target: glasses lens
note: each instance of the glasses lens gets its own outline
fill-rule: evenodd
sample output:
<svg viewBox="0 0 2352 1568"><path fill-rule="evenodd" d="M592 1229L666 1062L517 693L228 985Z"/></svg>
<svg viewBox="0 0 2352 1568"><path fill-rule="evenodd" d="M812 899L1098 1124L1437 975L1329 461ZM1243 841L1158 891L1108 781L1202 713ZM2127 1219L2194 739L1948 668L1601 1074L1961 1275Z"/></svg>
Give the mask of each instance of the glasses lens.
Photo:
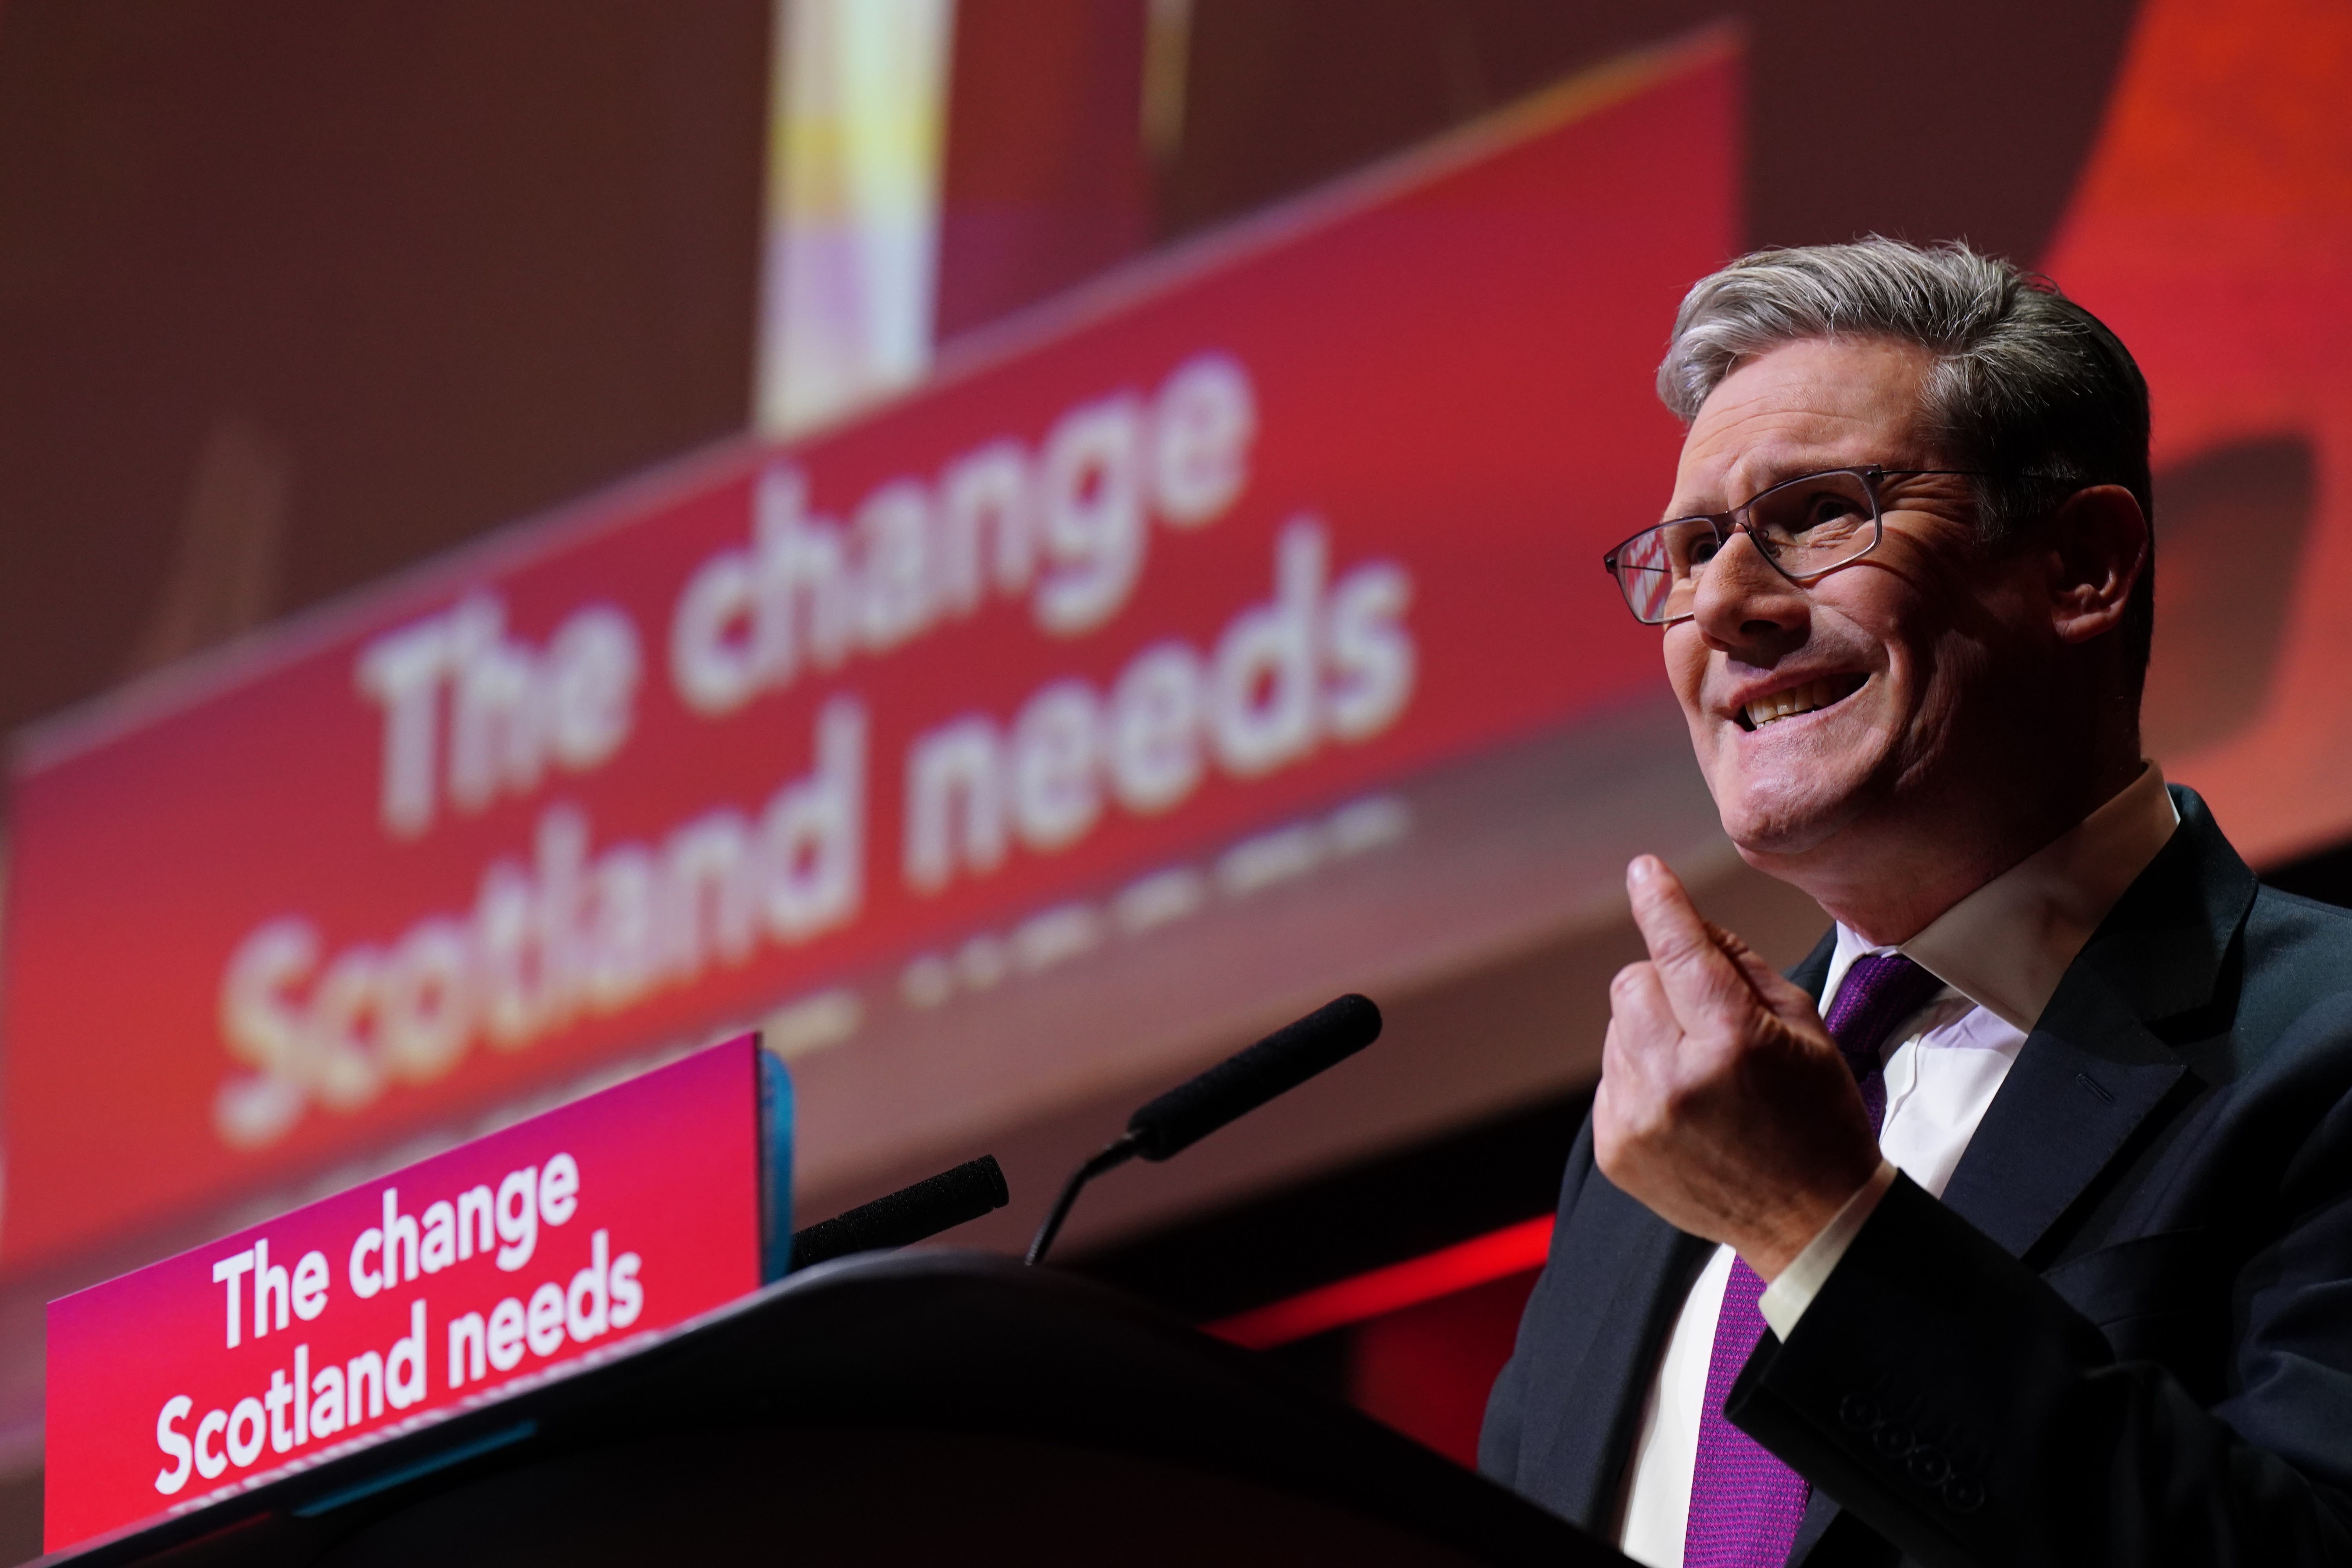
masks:
<svg viewBox="0 0 2352 1568"><path fill-rule="evenodd" d="M1697 572L1714 556L1720 543L1713 523L1705 518L1675 520L1647 530L1626 542L1615 553L1615 573L1632 611L1643 623L1659 624L1688 614Z"/></svg>
<svg viewBox="0 0 2352 1568"><path fill-rule="evenodd" d="M1880 525L1872 490L1861 473L1828 472L1789 480L1755 497L1744 510L1751 542L1780 573L1803 582L1864 554L1878 542ZM1613 569L1631 609L1645 624L1663 624L1692 614L1698 577L1727 539L1707 517L1671 520L1633 537L1614 552Z"/></svg>
<svg viewBox="0 0 2352 1568"><path fill-rule="evenodd" d="M1858 473L1834 472L1804 477L1768 489L1750 503L1748 512L1759 543L1780 570L1794 578L1806 579L1861 555L1874 544L1877 535L1876 510L1864 479Z"/></svg>

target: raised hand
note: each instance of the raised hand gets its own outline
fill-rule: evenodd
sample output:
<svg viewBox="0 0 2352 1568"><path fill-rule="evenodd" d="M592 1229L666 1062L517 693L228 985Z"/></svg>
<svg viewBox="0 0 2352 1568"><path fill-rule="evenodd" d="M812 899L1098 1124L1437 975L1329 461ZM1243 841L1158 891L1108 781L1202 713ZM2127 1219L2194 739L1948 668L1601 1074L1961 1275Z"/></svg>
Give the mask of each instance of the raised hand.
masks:
<svg viewBox="0 0 2352 1568"><path fill-rule="evenodd" d="M1704 921L1675 876L1655 858L1643 855L1628 866L1627 890L1651 958L1620 970L1610 988L1612 1010L1593 1116L1596 1158L1611 1181L1679 1229L1730 1245L1768 1281L1778 1275L1876 1171L1881 1155L1858 1089L1809 995L1774 971L1737 937Z"/></svg>

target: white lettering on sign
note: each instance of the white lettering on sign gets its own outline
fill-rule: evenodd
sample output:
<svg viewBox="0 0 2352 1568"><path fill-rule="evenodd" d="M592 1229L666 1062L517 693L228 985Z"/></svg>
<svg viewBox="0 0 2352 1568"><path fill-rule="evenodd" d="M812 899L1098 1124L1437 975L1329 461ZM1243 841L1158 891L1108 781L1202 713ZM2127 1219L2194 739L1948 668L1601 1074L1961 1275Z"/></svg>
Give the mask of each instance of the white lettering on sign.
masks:
<svg viewBox="0 0 2352 1568"><path fill-rule="evenodd" d="M1302 519L1286 528L1277 544L1274 600L1242 611L1206 655L1176 639L1152 644L1133 658L1103 695L1083 680L1058 679L1034 694L1004 731L988 718L968 714L919 736L908 752L903 874L913 889L935 892L957 876L994 870L1013 842L1048 854L1084 837L1111 801L1138 816L1165 812L1182 802L1214 765L1234 778L1252 778L1303 759L1327 740L1359 742L1382 731L1404 708L1412 691L1416 653L1404 622L1412 580L1400 563L1368 562L1328 582L1328 540L1320 523Z"/></svg>
<svg viewBox="0 0 2352 1568"><path fill-rule="evenodd" d="M1084 841L1106 822L1175 811L1213 776L1249 782L1385 732L1409 704L1417 674L1410 573L1392 559L1335 564L1331 531L1318 517L1297 516L1276 538L1268 597L1239 606L1214 637L1155 637L1107 679L1045 679L1009 714L960 713L921 730L908 746L897 810L871 810L868 710L858 698L826 693L815 717L811 763L754 810L720 801L651 837L597 846L586 811L561 798L541 805L528 843L481 869L470 909L428 912L395 937L332 941L299 911L260 921L227 959L220 995L220 1028L237 1071L217 1090L214 1126L230 1146L254 1149L278 1141L312 1108L345 1113L451 1072L478 1044L510 1052L774 949L805 943L854 923L865 906L868 818L896 823L903 841L878 856L919 897L997 870L1013 853L1055 855ZM702 557L678 588L666 641L672 688L689 716L723 720L767 695L903 646L995 601L1021 601L1040 635L1061 640L1099 632L1136 600L1156 529L1192 533L1227 514L1248 489L1259 411L1248 372L1232 355L1204 351L1181 361L1151 394L1117 389L1068 405L1031 442L1003 435L960 452L929 475L887 478L841 519L819 514L802 470L779 461L754 477L748 542ZM572 611L542 646L510 631L503 601L480 592L370 642L358 656L356 684L382 713L378 816L394 837L421 836L446 812L476 814L609 761L631 735L642 666L637 628L622 610L598 602ZM459 1256L490 1226L501 1249L530 1247L506 1229L537 1210L505 1190L387 1216L343 1261L351 1288L363 1297ZM282 1265L247 1259L248 1292L279 1323L299 1288ZM486 1356L502 1333L496 1313L484 1320Z"/></svg>
<svg viewBox="0 0 2352 1568"><path fill-rule="evenodd" d="M507 1173L495 1192L483 1184L426 1205L419 1215L402 1212L396 1188L387 1187L382 1194L382 1225L362 1230L353 1240L349 1258L349 1284L362 1300L494 1250L498 1268L508 1272L525 1267L536 1249L540 1223L560 1227L576 1213L580 1177L577 1163L569 1153L558 1152L539 1167L526 1166Z"/></svg>
<svg viewBox="0 0 2352 1568"><path fill-rule="evenodd" d="M184 1394L166 1398L155 1417L154 1440L166 1463L153 1478L159 1494L177 1495L194 1476L210 1481L257 1463L265 1451L280 1456L424 1402L428 1395L428 1306L421 1296L408 1302L406 1331L393 1342L312 1370L310 1343L296 1345L288 1366L271 1369L268 1388L192 1419L194 1401ZM506 1173L495 1191L484 1184L407 1213L394 1186L381 1194L381 1223L360 1230L349 1248L349 1280L354 1296L364 1300L481 1255L509 1274L529 1266L544 1226L561 1227L579 1213L583 1174L572 1154L561 1152ZM643 1259L636 1251L614 1252L610 1231L599 1227L591 1237L589 1262L564 1284L551 1280L446 1321L446 1377L449 1389L516 1370L527 1353L543 1359L635 1325L644 1312ZM318 1249L306 1252L291 1271L271 1262L266 1238L215 1262L211 1278L226 1288L226 1347L236 1349L247 1321L256 1338L295 1319L315 1323L328 1305L326 1257Z"/></svg>
<svg viewBox="0 0 2352 1568"><path fill-rule="evenodd" d="M503 1374L520 1365L525 1348L542 1357L554 1355L567 1341L584 1344L614 1330L625 1330L635 1322L643 1309L640 1255L630 1251L612 1258L608 1231L593 1232L590 1264L573 1275L567 1288L547 1281L530 1293L528 1307L521 1297L505 1297L488 1314L470 1312L450 1319L447 1328L446 1386L454 1390L484 1379L492 1369Z"/></svg>
<svg viewBox="0 0 2352 1568"><path fill-rule="evenodd" d="M159 1411L154 1433L157 1447L170 1463L155 1474L156 1491L169 1497L183 1490L193 1474L208 1481L219 1480L230 1468L249 1469L266 1451L279 1456L383 1416L388 1405L394 1413L422 1403L427 1396L427 1303L421 1298L410 1302L406 1332L383 1350L366 1350L341 1364L330 1363L312 1373L309 1343L296 1346L288 1367L272 1368L267 1390L209 1412L187 1433L179 1427L194 1412L194 1401L184 1394L168 1398Z"/></svg>
<svg viewBox="0 0 2352 1568"><path fill-rule="evenodd" d="M324 1254L315 1250L303 1254L289 1274L286 1266L269 1262L268 1242L262 1237L250 1248L216 1260L212 1272L213 1282L226 1286L226 1346L234 1350L239 1343L247 1316L243 1309L245 1281L251 1280L251 1332L255 1339L288 1326L289 1314L307 1323L323 1312L327 1298L328 1266Z"/></svg>
<svg viewBox="0 0 2352 1568"><path fill-rule="evenodd" d="M573 773L589 771L612 757L629 734L642 664L639 635L628 616L610 605L590 605L567 616L543 650L506 634L504 606L496 596L478 594L445 612L387 634L362 650L356 673L359 689L383 710L379 814L387 832L411 838L432 826L443 795L461 813L478 813L503 795L528 794L539 786L550 763Z"/></svg>
<svg viewBox="0 0 2352 1568"><path fill-rule="evenodd" d="M215 1103L215 1127L235 1146L260 1146L283 1134L311 1103L343 1110L372 1102L392 1081L427 1082L448 1072L477 1041L517 1050L582 1016L615 1013L662 989L692 982L713 963L745 963L760 942L795 946L854 920L864 896L867 721L863 705L846 698L829 701L817 716L811 772L781 786L756 817L722 806L680 826L657 845L625 841L593 854L587 818L572 805L551 805L540 817L530 862L501 858L485 871L470 914L427 916L389 948L357 942L321 963L325 946L312 922L294 915L264 921L233 954L223 980L221 1022L231 1056L253 1073L227 1082Z"/></svg>
<svg viewBox="0 0 2352 1568"><path fill-rule="evenodd" d="M252 1249L247 1250L219 1259L215 1265L212 1276L214 1282L226 1285L226 1343L229 1349L239 1345L243 1322L241 1280L251 1270L254 1259Z"/></svg>
<svg viewBox="0 0 2352 1568"><path fill-rule="evenodd" d="M709 557L685 584L670 623L671 677L682 703L705 717L725 716L763 692L784 689L806 671L832 671L855 652L881 653L904 644L948 617L970 616L990 595L1029 595L1034 624L1055 637L1092 632L1126 605L1142 572L1151 515L1178 529L1198 528L1223 513L1245 487L1257 414L1246 372L1232 357L1209 353L1179 365L1150 405L1125 393L1072 408L1050 430L1035 456L1013 438L995 439L948 463L930 485L908 476L885 482L860 502L848 526L810 511L806 478L788 464L770 468L755 485L751 544Z"/></svg>

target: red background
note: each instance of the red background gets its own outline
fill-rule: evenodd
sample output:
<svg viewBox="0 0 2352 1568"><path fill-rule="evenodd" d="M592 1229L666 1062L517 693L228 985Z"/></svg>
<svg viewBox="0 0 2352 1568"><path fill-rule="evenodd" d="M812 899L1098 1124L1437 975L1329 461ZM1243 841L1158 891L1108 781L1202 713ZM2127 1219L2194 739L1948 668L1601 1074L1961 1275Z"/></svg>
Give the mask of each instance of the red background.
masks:
<svg viewBox="0 0 2352 1568"><path fill-rule="evenodd" d="M1223 349L1248 366L1259 405L1250 484L1232 511L1190 534L1153 526L1140 586L1121 614L1083 639L1046 639L1012 600L708 721L676 702L663 658L672 604L696 564L750 536L750 483L769 453L742 447L708 458L288 631L257 659L37 747L17 777L5 1004L8 1195L0 1258L9 1268L506 1093L619 1048L716 1024L984 910L1013 906L1429 760L1560 721L1654 681L1654 638L1608 609L1596 557L1654 510L1679 433L1639 387L1680 289L1731 243L1734 63L1720 43L1704 43L1541 103L1513 121L1175 261L1073 329L998 352L897 406L798 449L818 511L842 516L882 480L919 476L1002 434L1034 446L1066 409L1122 389L1147 395L1193 353ZM266 1152L235 1153L212 1131L212 1098L228 1069L215 1023L224 963L260 921L298 911L318 923L331 953L355 941L391 942L425 914L468 910L481 870L501 856L526 858L538 813L559 800L585 808L595 847L657 836L715 804L751 808L807 767L814 709L844 691L870 709L866 899L852 925L504 1055L478 1047L438 1083L393 1088L355 1113L313 1112ZM1213 778L1176 810L1150 821L1112 813L1077 845L916 900L899 878L900 762L911 735L971 709L1006 718L1033 689L1064 674L1106 682L1139 647L1169 634L1208 647L1234 614L1271 595L1275 533L1303 510L1328 525L1334 577L1374 556L1410 569L1419 676L1410 706L1387 731L1244 784ZM369 638L478 588L499 593L513 633L541 643L564 615L594 599L622 605L637 623L647 658L634 733L613 763L400 844L376 825L380 711L354 691L354 653Z"/></svg>

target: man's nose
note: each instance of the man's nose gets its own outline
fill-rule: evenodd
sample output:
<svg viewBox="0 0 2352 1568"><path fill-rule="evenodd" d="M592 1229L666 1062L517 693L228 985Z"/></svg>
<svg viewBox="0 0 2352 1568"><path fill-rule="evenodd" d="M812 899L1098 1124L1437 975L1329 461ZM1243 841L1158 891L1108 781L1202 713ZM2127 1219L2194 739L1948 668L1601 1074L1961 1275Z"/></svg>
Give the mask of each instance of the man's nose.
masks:
<svg viewBox="0 0 2352 1568"><path fill-rule="evenodd" d="M1774 651L1771 647L1804 631L1811 606L1804 590L1773 567L1751 535L1738 531L1714 556L1698 577L1691 619L1711 645L1727 651Z"/></svg>

